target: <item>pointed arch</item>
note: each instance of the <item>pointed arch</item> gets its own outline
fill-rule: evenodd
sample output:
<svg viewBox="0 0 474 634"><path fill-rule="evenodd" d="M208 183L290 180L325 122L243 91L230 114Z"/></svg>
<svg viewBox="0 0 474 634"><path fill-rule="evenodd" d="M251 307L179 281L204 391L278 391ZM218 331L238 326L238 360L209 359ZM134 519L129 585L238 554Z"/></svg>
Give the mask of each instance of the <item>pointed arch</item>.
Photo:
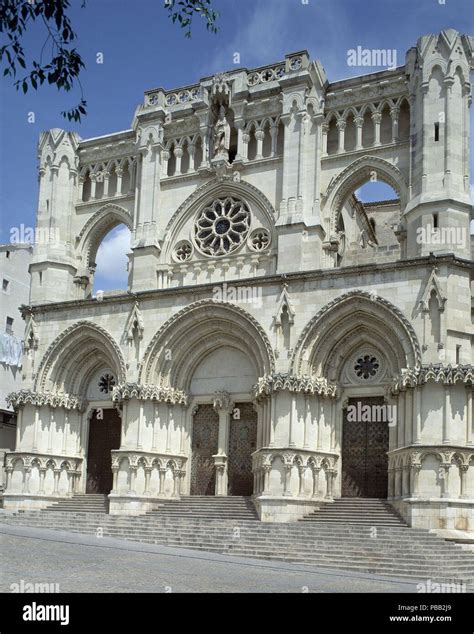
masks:
<svg viewBox="0 0 474 634"><path fill-rule="evenodd" d="M106 234L120 224L125 224L131 231L132 227L132 218L130 212L125 208L112 203L107 203L92 215L87 221L78 236L76 236L76 252L86 268L90 266L94 263L99 246Z"/></svg>
<svg viewBox="0 0 474 634"><path fill-rule="evenodd" d="M87 378L102 365L110 367L115 371L119 382L125 382L126 368L124 359L119 346L115 340L105 329L90 321L82 320L65 329L51 344L44 355L40 364L35 381L35 391L41 391L48 390L79 394L83 393L86 387Z"/></svg>
<svg viewBox="0 0 474 634"><path fill-rule="evenodd" d="M265 220L264 224L271 234L271 243L276 245L276 235L275 230L276 212L268 199L259 189L244 181L239 182L228 179L223 181L216 178L200 187L184 201L170 219L164 233L166 239L162 256L163 261L167 262L171 261L171 252L175 244L177 237L192 215L212 198L230 196L241 198L250 204L250 208L258 208L262 213Z"/></svg>
<svg viewBox="0 0 474 634"><path fill-rule="evenodd" d="M360 290L355 290L344 294L322 308L307 324L300 336L291 360L290 371L298 375L314 374L324 376L330 380L336 380L343 361L352 348L363 343L372 344L382 348L388 354L392 371L397 372L406 367L417 367L421 365L421 350L415 331L410 323L399 309L389 301L375 294Z"/></svg>
<svg viewBox="0 0 474 634"><path fill-rule="evenodd" d="M263 328L247 311L233 304L214 300L200 300L185 308L169 319L158 331L149 344L139 371L140 383L153 384L188 390L194 370L206 355L222 346L234 347L244 353L252 364L257 377L273 372L275 368L273 349Z"/></svg>
<svg viewBox="0 0 474 634"><path fill-rule="evenodd" d="M331 180L324 198L325 217L330 219L331 232L336 232L338 218L343 205L349 196L364 183L372 179L374 172L377 178L392 187L397 193L400 199L401 212L402 214L407 202L408 189L405 179L399 169L387 161L378 157L366 155L355 160Z"/></svg>

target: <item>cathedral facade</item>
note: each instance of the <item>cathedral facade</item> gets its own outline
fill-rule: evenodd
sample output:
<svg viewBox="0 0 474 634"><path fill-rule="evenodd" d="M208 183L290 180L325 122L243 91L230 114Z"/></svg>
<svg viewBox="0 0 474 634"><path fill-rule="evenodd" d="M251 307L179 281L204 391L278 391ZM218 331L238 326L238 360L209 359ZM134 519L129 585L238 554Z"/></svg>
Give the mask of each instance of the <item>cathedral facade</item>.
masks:
<svg viewBox="0 0 474 634"><path fill-rule="evenodd" d="M78 493L107 493L111 514L139 515L157 506L163 499L194 495L250 495L262 521L290 522L339 497L387 498L412 527L474 531L474 442L472 405L474 332L471 285L473 268L470 232L469 140L470 76L474 39L451 30L423 37L407 53L405 66L330 83L319 61L312 62L305 51L290 54L281 62L252 70L236 69L175 90L147 90L129 130L87 140L57 128L41 135L39 146L39 199L36 229L50 234L36 245L32 261L30 305L22 308L26 326L22 389L8 396L18 415L16 449L7 455L5 509L36 509ZM106 233L122 223L131 229L128 291L93 294L96 253ZM384 182L395 191L392 199L363 204L356 191L369 181Z"/></svg>

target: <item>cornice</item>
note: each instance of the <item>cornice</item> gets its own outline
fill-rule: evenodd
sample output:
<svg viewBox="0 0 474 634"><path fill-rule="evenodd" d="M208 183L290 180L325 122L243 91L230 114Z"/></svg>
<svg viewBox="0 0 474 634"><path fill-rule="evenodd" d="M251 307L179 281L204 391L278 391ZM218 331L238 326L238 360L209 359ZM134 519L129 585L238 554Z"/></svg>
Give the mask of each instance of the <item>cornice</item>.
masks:
<svg viewBox="0 0 474 634"><path fill-rule="evenodd" d="M434 262L438 266L446 265L474 272L474 261L448 254L437 256L433 255L410 259L382 263L358 265L337 268L321 269L281 274L264 275L256 277L227 280L227 283L237 287L255 284L261 286L280 285L283 279L288 283L292 282L311 281L367 275L378 273L398 272L409 269L425 266L427 270L431 270ZM33 310L36 316L40 314L85 307L96 307L109 304L134 302L135 298L125 289L122 293L111 296L105 296L100 303L95 299L70 300L25 306L27 310ZM215 288L215 282L189 286L183 286L164 289L155 289L136 292L136 297L142 302L149 300L188 293L192 293L197 296L202 293L209 297L213 288Z"/></svg>

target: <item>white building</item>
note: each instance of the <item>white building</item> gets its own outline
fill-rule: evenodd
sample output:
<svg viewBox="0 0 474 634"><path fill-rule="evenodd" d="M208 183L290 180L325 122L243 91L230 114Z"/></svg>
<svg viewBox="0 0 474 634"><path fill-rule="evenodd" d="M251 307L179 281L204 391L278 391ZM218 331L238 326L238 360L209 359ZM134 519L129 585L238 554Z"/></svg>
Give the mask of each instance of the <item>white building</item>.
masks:
<svg viewBox="0 0 474 634"><path fill-rule="evenodd" d="M8 394L21 388L22 343L25 325L19 310L20 306L29 304L30 278L28 269L32 253L32 245L24 244L0 245L0 281L1 285L0 304L0 461L1 469L0 486L3 485L3 462L5 451L15 449L16 419L13 408L6 400Z"/></svg>
<svg viewBox="0 0 474 634"><path fill-rule="evenodd" d="M402 67L330 83L319 61L311 62L304 51L288 55L282 62L252 70L233 70L184 88L148 90L129 130L89 140L58 129L42 134L39 147L40 183L37 230L55 233L35 249L32 265L31 309L28 315L23 389L10 396L20 418L17 446L8 456L9 485L3 501L6 508L39 508L76 492L108 492L111 514L142 514L164 497L187 495L252 495L262 521L291 521L338 496L387 497L412 526L474 531L473 350L469 173L470 66L474 40L450 29L420 38ZM133 235L129 261L129 293L92 298L96 252L107 231L123 222ZM354 195L360 186L375 179L392 186L396 199L365 205Z"/></svg>

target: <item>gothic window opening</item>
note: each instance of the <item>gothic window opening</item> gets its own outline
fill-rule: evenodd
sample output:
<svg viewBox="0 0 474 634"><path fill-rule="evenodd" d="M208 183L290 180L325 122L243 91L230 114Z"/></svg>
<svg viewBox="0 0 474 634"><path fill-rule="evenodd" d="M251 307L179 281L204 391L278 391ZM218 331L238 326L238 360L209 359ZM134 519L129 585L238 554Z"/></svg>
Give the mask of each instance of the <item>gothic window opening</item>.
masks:
<svg viewBox="0 0 474 634"><path fill-rule="evenodd" d="M102 394L107 395L111 393L113 388L116 384L115 378L112 374L106 373L99 378L98 385L99 390Z"/></svg>
<svg viewBox="0 0 474 634"><path fill-rule="evenodd" d="M198 247L203 254L210 256L221 256L232 252L240 246L247 237L250 225L250 212L245 202L229 197L224 199L217 199L203 209L196 221L194 229L194 238Z"/></svg>
<svg viewBox="0 0 474 634"><path fill-rule="evenodd" d="M354 370L358 378L366 380L373 377L377 374L380 365L376 357L371 355L365 355L359 357L356 362L354 366Z"/></svg>

